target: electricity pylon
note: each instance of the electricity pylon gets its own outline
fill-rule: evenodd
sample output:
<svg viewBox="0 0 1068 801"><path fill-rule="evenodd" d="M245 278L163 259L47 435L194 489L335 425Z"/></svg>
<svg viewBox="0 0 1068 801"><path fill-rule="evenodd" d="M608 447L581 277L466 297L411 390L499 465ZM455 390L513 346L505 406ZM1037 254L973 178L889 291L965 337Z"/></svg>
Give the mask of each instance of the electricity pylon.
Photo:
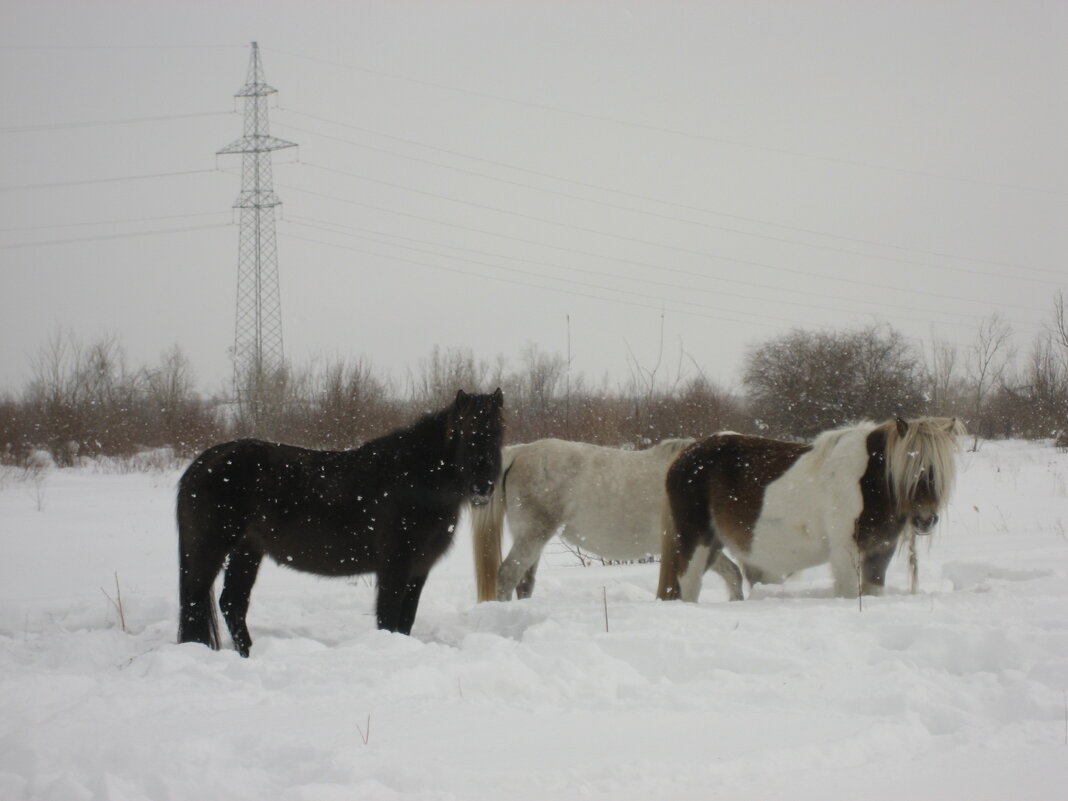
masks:
<svg viewBox="0 0 1068 801"><path fill-rule="evenodd" d="M261 415L265 389L279 377L284 365L274 208L282 204L272 187L271 155L273 151L296 146L296 143L270 136L268 129L268 97L278 91L266 83L257 43L253 41L246 83L234 96L244 99L244 135L220 150L218 154L242 154L242 173L241 192L234 204L240 211L238 269L234 349L234 390L241 412L254 420Z"/></svg>

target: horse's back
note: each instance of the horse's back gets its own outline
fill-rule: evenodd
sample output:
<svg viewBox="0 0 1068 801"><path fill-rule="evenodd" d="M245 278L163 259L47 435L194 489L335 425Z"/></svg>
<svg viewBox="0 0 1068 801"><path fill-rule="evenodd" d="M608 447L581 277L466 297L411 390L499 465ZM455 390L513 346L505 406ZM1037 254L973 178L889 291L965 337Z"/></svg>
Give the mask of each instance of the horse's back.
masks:
<svg viewBox="0 0 1068 801"><path fill-rule="evenodd" d="M244 530L248 520L255 516L267 521L281 510L310 502L323 494L323 488L314 486L317 478L321 484L337 484L339 471L330 469L332 452L323 452L253 439L241 439L218 444L204 451L192 462L179 481L178 500L179 525L188 520L201 520Z"/></svg>

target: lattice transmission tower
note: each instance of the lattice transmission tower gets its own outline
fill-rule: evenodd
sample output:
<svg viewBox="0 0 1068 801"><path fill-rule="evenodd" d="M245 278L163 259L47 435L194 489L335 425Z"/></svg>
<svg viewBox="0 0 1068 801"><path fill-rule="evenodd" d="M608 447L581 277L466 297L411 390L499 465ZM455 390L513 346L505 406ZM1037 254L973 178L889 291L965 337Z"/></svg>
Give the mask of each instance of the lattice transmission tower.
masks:
<svg viewBox="0 0 1068 801"><path fill-rule="evenodd" d="M266 83L257 42L252 42L246 83L234 96L244 99L244 135L220 150L218 154L242 154L241 192L234 204L239 211L239 244L234 347L234 391L241 411L254 417L261 411L265 390L280 376L284 363L281 312L275 227L275 208L282 203L273 190L271 152L296 146L296 143L270 136L268 122L268 97L278 91Z"/></svg>

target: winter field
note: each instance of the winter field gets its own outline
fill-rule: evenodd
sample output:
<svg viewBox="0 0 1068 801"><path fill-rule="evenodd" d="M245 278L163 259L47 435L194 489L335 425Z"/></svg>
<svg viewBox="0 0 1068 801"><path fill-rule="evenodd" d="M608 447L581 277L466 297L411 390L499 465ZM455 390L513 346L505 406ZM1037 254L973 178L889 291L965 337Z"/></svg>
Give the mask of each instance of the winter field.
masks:
<svg viewBox="0 0 1068 801"><path fill-rule="evenodd" d="M102 463L33 476L5 467L0 480L0 799L155 801L415 799L790 799L1054 799L1068 793L1068 455L1047 443L991 442L961 456L963 469L953 503L932 539L921 543L921 591L909 596L903 557L895 560L886 597L858 601L831 598L829 571L817 568L735 604L710 574L699 604L655 602L656 564L582 568L571 554L552 545L531 601L476 605L467 527L428 581L412 638L375 631L370 581L325 580L265 565L253 594L249 625L255 640L250 658L176 643L176 535L172 516L177 469L130 473Z"/></svg>

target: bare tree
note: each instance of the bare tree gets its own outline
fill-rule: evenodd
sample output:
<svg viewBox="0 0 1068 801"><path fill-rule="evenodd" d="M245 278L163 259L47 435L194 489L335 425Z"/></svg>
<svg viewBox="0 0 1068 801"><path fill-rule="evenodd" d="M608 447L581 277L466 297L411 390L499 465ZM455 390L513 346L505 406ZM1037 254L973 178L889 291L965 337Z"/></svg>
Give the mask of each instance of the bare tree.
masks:
<svg viewBox="0 0 1068 801"><path fill-rule="evenodd" d="M956 344L943 340L933 340L931 347L931 352L927 366L927 377L926 382L930 390L930 409L932 413L948 416L954 416L960 407L963 388L958 366L959 352Z"/></svg>
<svg viewBox="0 0 1068 801"><path fill-rule="evenodd" d="M370 362L360 359L353 363L329 362L316 379L315 399L311 405L318 411L309 431L311 442L322 447L339 448L353 447L372 437L383 434L401 423L398 405L391 400L388 383L377 377Z"/></svg>
<svg viewBox="0 0 1068 801"><path fill-rule="evenodd" d="M1068 310L1065 290L1060 289L1054 299L1053 319L1048 328L1053 345L1058 354L1059 369L1061 408L1055 413L1058 418L1057 446L1068 447Z"/></svg>
<svg viewBox="0 0 1068 801"><path fill-rule="evenodd" d="M36 411L36 429L58 465L68 466L77 452L90 453L103 450L100 433L107 431L117 448L128 448L134 437L136 418L128 412L136 398L138 377L126 370L124 352L116 337L107 334L85 348L76 342L69 332L57 331L31 361L32 376L26 398Z"/></svg>
<svg viewBox="0 0 1068 801"><path fill-rule="evenodd" d="M144 371L144 388L143 411L149 418L144 424L146 443L171 446L179 454L189 456L220 437L214 416L208 406L197 394L193 372L189 359L177 344L162 353L158 363Z"/></svg>
<svg viewBox="0 0 1068 801"><path fill-rule="evenodd" d="M624 391L633 410L633 433L629 438L636 448L643 448L668 436L674 436L670 424L666 428L662 424L667 422L663 407L672 405L667 400L672 398L686 379L685 363L689 357L680 343L675 370L673 376L670 367L665 368L664 352L665 348L664 335L665 316L660 316L660 329L656 357L651 367L646 367L640 363L628 344L630 379Z"/></svg>
<svg viewBox="0 0 1068 801"><path fill-rule="evenodd" d="M967 366L972 398L972 412L973 418L970 422L974 435L972 450L977 449L980 435L990 429L989 421L984 420L985 405L992 388L1002 382L1008 364L1013 355L1011 347L1012 328L995 312L980 322L975 339L967 354Z"/></svg>
<svg viewBox="0 0 1068 801"><path fill-rule="evenodd" d="M486 379L490 366L484 361L476 362L472 350L465 348L447 348L443 350L435 345L429 358L422 361L420 371L414 380L413 399L416 404L428 408L436 408L448 404L455 397L457 390L477 391L485 388Z"/></svg>
<svg viewBox="0 0 1068 801"><path fill-rule="evenodd" d="M565 436L566 423L562 390L566 369L566 362L562 356L541 351L535 344L527 344L522 353L520 370L503 375L503 386L506 395L509 413L509 435L517 441L527 441L552 436Z"/></svg>
<svg viewBox="0 0 1068 801"><path fill-rule="evenodd" d="M1058 291L1053 300L1053 310L1052 321L1046 326L1060 355L1060 361L1068 373L1068 304L1064 289Z"/></svg>

